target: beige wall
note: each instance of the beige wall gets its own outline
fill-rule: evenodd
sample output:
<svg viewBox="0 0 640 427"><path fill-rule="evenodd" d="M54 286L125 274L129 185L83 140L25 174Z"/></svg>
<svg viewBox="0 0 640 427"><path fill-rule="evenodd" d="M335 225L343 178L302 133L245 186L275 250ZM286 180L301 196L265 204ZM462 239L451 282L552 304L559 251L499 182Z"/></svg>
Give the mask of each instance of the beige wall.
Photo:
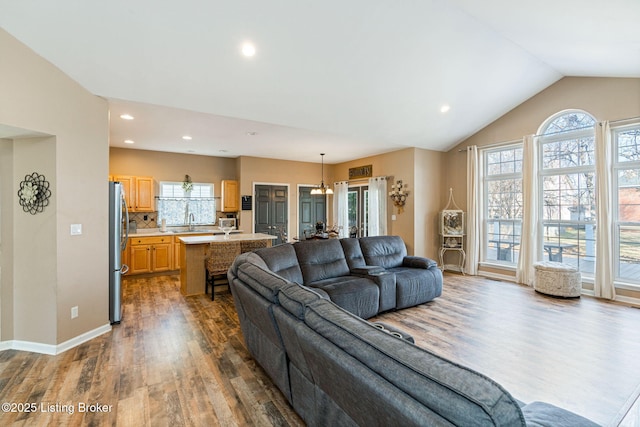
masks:
<svg viewBox="0 0 640 427"><path fill-rule="evenodd" d="M48 345L56 345L108 324L108 187L106 183L108 172L108 110L106 101L93 95L4 31L0 29L0 50L5 60L0 68L0 124L53 136L27 140L5 136L0 152L3 168L1 190L11 187L11 197L0 196L2 218L2 266L10 265L14 270L6 274L3 266L1 280L2 340L28 341ZM43 173L53 186L51 203L43 213L33 216L15 208L17 187L24 176L33 172ZM82 236L69 236L70 224L82 223ZM79 306L79 317L72 320L69 315L72 306ZM11 206L13 218L6 214L8 202ZM13 170L5 172L4 165L11 165Z"/></svg>
<svg viewBox="0 0 640 427"><path fill-rule="evenodd" d="M437 257L440 242L439 233L439 211L445 207L448 193L443 186L445 174L452 172L442 163L446 153L416 149L415 184L414 202L416 207L414 221L415 254L419 256L425 256L439 261Z"/></svg>
<svg viewBox="0 0 640 427"><path fill-rule="evenodd" d="M119 148L109 148L109 175L153 176L157 181L183 181L185 176L189 174L194 182L209 182L214 183L215 196L220 196L220 181L224 179L234 180L238 178L235 159L229 158L182 154Z"/></svg>
<svg viewBox="0 0 640 427"><path fill-rule="evenodd" d="M0 341L13 339L14 311L13 306L14 295L13 284L13 233L14 213L13 204L14 200L13 193L13 141L8 139L0 139Z"/></svg>

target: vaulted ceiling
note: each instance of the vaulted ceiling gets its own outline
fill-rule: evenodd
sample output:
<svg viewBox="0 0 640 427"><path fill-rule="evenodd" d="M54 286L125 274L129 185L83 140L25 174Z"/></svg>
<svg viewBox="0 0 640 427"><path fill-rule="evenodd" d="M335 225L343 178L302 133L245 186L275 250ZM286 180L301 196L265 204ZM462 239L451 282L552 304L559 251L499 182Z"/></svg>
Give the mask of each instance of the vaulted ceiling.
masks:
<svg viewBox="0 0 640 427"><path fill-rule="evenodd" d="M317 3L302 0L174 1L0 0L0 26L96 95L109 100L111 113L110 146L232 157L243 155L320 162L319 152L326 152L325 162L334 163L408 147L447 150L564 76L640 77L640 0L538 0L529 2L508 0L327 0ZM242 56L241 47L245 42L253 43L257 52L251 57ZM124 112L136 117L132 121L119 118Z"/></svg>

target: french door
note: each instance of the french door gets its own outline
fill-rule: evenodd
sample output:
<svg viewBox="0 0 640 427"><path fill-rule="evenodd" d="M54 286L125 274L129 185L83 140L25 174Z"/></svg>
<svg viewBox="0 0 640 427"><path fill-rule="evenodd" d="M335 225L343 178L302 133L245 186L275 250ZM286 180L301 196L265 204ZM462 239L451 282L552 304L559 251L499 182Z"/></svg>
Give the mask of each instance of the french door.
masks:
<svg viewBox="0 0 640 427"><path fill-rule="evenodd" d="M301 239L305 236L305 230L308 234L315 233L315 227L317 222L321 222L327 225L327 208L326 195L311 195L310 192L315 187L299 187L299 211L298 216L299 220L298 227L298 233Z"/></svg>
<svg viewBox="0 0 640 427"><path fill-rule="evenodd" d="M355 231L356 237L363 237L368 235L368 186L358 186L356 187L349 187L348 194L349 230L350 228L348 235L352 237Z"/></svg>
<svg viewBox="0 0 640 427"><path fill-rule="evenodd" d="M255 190L255 224L254 229L256 233L263 233L276 236L277 238L273 243L274 245L286 242L288 239L288 187L285 185L256 185Z"/></svg>

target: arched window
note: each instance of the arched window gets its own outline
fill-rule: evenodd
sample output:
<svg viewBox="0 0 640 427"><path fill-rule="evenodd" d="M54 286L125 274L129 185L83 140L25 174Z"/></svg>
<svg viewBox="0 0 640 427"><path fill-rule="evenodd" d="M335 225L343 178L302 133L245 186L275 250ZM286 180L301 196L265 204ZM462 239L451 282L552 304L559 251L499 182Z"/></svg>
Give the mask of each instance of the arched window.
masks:
<svg viewBox="0 0 640 427"><path fill-rule="evenodd" d="M595 255L595 223L596 219L595 198L595 118L583 111L574 110L561 112L546 120L539 132L539 202L543 241L543 255L545 260L556 261L576 266L583 274L592 275L594 271Z"/></svg>

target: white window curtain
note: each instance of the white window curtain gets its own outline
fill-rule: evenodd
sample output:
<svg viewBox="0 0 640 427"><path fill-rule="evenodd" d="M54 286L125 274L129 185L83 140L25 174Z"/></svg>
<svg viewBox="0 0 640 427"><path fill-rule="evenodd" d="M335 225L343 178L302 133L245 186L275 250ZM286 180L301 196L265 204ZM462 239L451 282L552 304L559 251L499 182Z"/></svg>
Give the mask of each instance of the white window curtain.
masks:
<svg viewBox="0 0 640 427"><path fill-rule="evenodd" d="M368 194L368 236L381 236L387 234L387 177L376 177L369 179Z"/></svg>
<svg viewBox="0 0 640 427"><path fill-rule="evenodd" d="M516 281L533 287L534 271L533 265L538 259L539 253L538 244L538 184L537 180L538 172L538 151L536 141L533 135L526 135L523 141L523 165L522 178L523 200L522 226L521 235L520 249L516 273Z"/></svg>
<svg viewBox="0 0 640 427"><path fill-rule="evenodd" d="M478 201L481 195L479 186L480 178L480 169L477 145L467 147L467 228L466 232L467 236L466 264L465 270L468 275L477 275L479 258L480 238L480 222Z"/></svg>
<svg viewBox="0 0 640 427"><path fill-rule="evenodd" d="M613 158L610 126L608 120L595 125L596 143L595 151L596 167L596 192L596 261L594 276L594 292L596 297L615 299L616 295L615 291L612 253L613 249L612 222L613 207L610 187L612 180L610 167Z"/></svg>
<svg viewBox="0 0 640 427"><path fill-rule="evenodd" d="M339 231L339 238L349 237L349 226L348 203L348 192L349 184L345 181L334 183L333 208L333 215L334 221Z"/></svg>

